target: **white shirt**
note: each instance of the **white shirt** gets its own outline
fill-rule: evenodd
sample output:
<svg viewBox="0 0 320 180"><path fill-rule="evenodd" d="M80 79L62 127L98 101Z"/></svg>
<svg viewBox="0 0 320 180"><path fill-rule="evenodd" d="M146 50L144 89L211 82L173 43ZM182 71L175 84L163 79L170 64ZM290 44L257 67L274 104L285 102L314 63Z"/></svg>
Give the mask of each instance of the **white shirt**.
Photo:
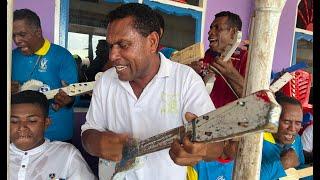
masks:
<svg viewBox="0 0 320 180"><path fill-rule="evenodd" d="M72 145L68 143L57 141L50 142L47 138L43 144L33 149L27 151L23 151L19 149L12 143L10 144L9 151L10 161L9 165L10 171L10 180L46 180L51 178L54 174L54 179L79 180L92 180L96 179L86 162L83 158L78 150Z"/></svg>
<svg viewBox="0 0 320 180"><path fill-rule="evenodd" d="M313 124L310 125L304 130L302 135L301 138L303 146L303 149L308 152L312 152L313 150Z"/></svg>
<svg viewBox="0 0 320 180"><path fill-rule="evenodd" d="M110 130L117 133L131 133L133 137L142 140L182 125L186 123L185 116L185 112L191 112L198 116L202 115L215 109L213 104L206 90L204 83L199 75L191 68L187 66L173 62L160 53L161 60L160 67L158 72L152 80L147 84L138 100L135 95L128 81L120 81L114 67L107 70L97 82L93 91L92 99L86 117L86 122L81 128L83 132L88 129L95 129L101 131ZM171 159L168 152L169 148L161 151L155 152L144 156L145 160L144 166L137 170L127 173L125 179L166 180L186 179L186 167L176 165Z"/></svg>

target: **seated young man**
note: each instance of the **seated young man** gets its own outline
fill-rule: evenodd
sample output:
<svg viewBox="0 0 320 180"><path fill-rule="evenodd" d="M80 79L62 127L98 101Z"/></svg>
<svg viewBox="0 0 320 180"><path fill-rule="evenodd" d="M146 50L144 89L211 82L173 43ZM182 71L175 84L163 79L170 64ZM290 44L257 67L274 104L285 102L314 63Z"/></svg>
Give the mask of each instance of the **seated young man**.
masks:
<svg viewBox="0 0 320 180"><path fill-rule="evenodd" d="M22 91L22 92L12 95L11 100L10 138L9 156L10 160L9 166L10 168L10 179L14 180L19 179L42 179L57 179L80 180L92 180L96 178L83 158L78 150L72 145L64 142L56 141L50 142L50 140L44 138L44 133L50 122L48 115L49 105L46 96L39 92L33 91Z"/></svg>
<svg viewBox="0 0 320 180"><path fill-rule="evenodd" d="M304 166L305 160L303 153L303 149L300 137L298 133L302 126L301 126L303 114L301 103L295 98L281 95L282 96L277 97L277 102L281 105L282 109L281 115L279 120L279 124L277 133L273 134L269 133L264 133L264 140L263 144L262 157L260 177L261 180L277 179L281 177L287 176L284 170L291 168L296 168L298 169Z"/></svg>

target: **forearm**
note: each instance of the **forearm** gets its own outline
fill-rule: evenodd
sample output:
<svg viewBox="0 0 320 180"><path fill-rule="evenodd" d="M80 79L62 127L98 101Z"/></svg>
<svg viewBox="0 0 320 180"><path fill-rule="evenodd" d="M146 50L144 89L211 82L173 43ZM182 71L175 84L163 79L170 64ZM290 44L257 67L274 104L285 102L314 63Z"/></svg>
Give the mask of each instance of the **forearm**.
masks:
<svg viewBox="0 0 320 180"><path fill-rule="evenodd" d="M82 142L82 144L84 148L90 155L99 157L101 156L100 149L100 141L102 134L103 133L99 131L94 129L88 129L82 133L82 138L81 136Z"/></svg>
<svg viewBox="0 0 320 180"><path fill-rule="evenodd" d="M236 71L231 74L231 75L226 77L226 79L234 90L235 92L238 96L238 97L242 97L243 93L244 85L244 79L239 72Z"/></svg>
<svg viewBox="0 0 320 180"><path fill-rule="evenodd" d="M224 149L224 143L222 142L217 142L213 143L208 143L207 146L206 156L204 157L203 158L204 161L213 161L218 159L218 158L222 156Z"/></svg>

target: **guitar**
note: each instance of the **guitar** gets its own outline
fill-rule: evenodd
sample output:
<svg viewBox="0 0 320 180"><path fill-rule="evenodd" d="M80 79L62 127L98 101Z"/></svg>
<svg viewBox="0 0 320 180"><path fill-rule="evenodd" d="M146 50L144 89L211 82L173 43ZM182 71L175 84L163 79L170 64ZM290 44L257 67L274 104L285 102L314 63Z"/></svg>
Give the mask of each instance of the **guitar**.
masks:
<svg viewBox="0 0 320 180"><path fill-rule="evenodd" d="M198 60L203 58L205 53L204 52L204 47L203 43L199 42L201 43L197 43L183 49L179 51L174 52L170 59L175 62L177 62L183 64L189 64L194 61L198 61Z"/></svg>
<svg viewBox="0 0 320 180"><path fill-rule="evenodd" d="M39 91L46 95L47 99L53 99L54 97L59 91L61 89L69 96L74 96L79 95L92 91L94 87L95 81L78 83L74 83L62 88L50 90L45 90L47 89L43 88L44 84L41 81L32 79L23 84L20 88L20 91L29 90ZM103 72L96 73L95 80L97 80L102 76Z"/></svg>
<svg viewBox="0 0 320 180"><path fill-rule="evenodd" d="M125 145L122 153L124 158L118 163L113 162L101 159L99 161L99 179L123 179L127 172L135 170L143 166L143 155L169 148L175 139L179 139L181 140L186 136L190 137L191 141L196 142L212 142L223 141L229 139L236 138L253 133L265 131L272 132L276 132L281 111L281 107L277 103L272 92L269 90L262 90L243 98L237 100L197 118L191 122L184 125L143 140L134 139Z"/></svg>

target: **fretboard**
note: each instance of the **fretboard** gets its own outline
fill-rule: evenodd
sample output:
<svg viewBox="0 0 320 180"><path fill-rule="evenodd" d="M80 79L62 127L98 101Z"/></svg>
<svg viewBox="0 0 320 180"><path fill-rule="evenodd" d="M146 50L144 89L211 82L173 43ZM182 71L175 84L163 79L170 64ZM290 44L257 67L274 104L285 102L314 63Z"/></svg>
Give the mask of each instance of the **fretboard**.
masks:
<svg viewBox="0 0 320 180"><path fill-rule="evenodd" d="M44 92L43 93L47 98L48 99L53 99L55 95L59 92L59 89L56 89L52 90ZM63 89L62 87L61 89Z"/></svg>
<svg viewBox="0 0 320 180"><path fill-rule="evenodd" d="M154 152L169 148L175 139L183 139L181 138L185 136L185 126L181 126L166 132L156 135L144 140L137 142L131 142L126 146L125 147L123 153L123 159L131 159L137 157Z"/></svg>

